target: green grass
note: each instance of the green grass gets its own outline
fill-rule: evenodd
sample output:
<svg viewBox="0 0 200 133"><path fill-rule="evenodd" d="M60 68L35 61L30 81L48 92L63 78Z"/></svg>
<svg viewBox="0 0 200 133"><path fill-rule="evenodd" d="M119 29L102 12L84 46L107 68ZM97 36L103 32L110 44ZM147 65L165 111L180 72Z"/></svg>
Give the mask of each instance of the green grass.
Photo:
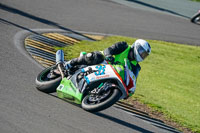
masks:
<svg viewBox="0 0 200 133"><path fill-rule="evenodd" d="M184 45L166 42L160 41L148 40L151 45L152 49L152 53L145 61L140 63L142 68L138 78L137 85L136 93L130 98L135 99L135 98L153 108L164 113L168 117L184 126L189 128L196 132L200 132L200 68L200 47ZM114 36L116 37L109 37L100 41L93 42L85 41L75 45L62 48L65 52L66 59L70 59L79 56L80 51L84 51L88 52L102 50L110 46L114 43L120 41L125 41L130 44L136 40L133 38Z"/></svg>
<svg viewBox="0 0 200 133"><path fill-rule="evenodd" d="M190 0L196 2L200 2L200 0Z"/></svg>

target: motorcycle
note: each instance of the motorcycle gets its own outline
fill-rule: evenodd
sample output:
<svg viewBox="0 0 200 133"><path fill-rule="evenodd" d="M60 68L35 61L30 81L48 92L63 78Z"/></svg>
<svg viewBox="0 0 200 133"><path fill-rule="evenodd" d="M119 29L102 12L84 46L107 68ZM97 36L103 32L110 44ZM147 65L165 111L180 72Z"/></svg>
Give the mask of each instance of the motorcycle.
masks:
<svg viewBox="0 0 200 133"><path fill-rule="evenodd" d="M200 24L200 9L191 19L192 24L193 23Z"/></svg>
<svg viewBox="0 0 200 133"><path fill-rule="evenodd" d="M76 66L71 70L66 70L63 64L64 60L64 54L62 50L58 50L56 54L56 65L49 67L40 72L36 78L36 88L41 91L47 93L57 92L57 96L62 99L71 102L78 104L85 110L91 112L95 112L103 110L111 106L119 100L122 99L126 99L129 95L129 90L133 85L129 73L128 61L129 60L125 59L125 67L118 63L111 64L109 61L105 61L101 64L89 66L81 65L83 66Z"/></svg>

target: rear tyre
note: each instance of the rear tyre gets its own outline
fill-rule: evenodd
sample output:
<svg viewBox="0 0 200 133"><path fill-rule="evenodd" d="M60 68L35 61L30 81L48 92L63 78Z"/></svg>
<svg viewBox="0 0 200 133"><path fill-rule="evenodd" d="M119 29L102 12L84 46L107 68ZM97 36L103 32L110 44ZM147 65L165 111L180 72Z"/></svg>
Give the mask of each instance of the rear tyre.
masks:
<svg viewBox="0 0 200 133"><path fill-rule="evenodd" d="M101 98L99 101L95 102L94 102L95 100L92 101L91 99L91 95L89 94L84 97L82 101L82 104L81 105L84 110L91 112L97 112L105 109L111 106L118 101L121 96L121 93L119 89L117 88L111 88L108 93L109 94L105 94L103 95L108 95L107 98L103 99Z"/></svg>
<svg viewBox="0 0 200 133"><path fill-rule="evenodd" d="M56 69L56 65L49 67L45 69L41 72L40 72L36 78L35 82L36 84L36 88L41 91L47 93L51 93L56 91L56 89L60 83L62 78L61 77L60 75L55 75L53 78L49 76L51 72L51 70L52 70Z"/></svg>

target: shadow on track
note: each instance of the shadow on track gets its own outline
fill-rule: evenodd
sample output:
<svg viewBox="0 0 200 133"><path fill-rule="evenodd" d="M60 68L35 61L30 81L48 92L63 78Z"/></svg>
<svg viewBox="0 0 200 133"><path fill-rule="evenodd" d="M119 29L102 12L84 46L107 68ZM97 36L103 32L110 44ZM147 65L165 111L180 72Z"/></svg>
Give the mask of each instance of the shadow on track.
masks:
<svg viewBox="0 0 200 133"><path fill-rule="evenodd" d="M105 114L101 112L95 112L97 113L93 113L93 114L106 119L121 125L134 130L145 133L153 133L153 132L143 128L127 122L118 118ZM179 131L172 127L165 125L162 121L155 119L145 116L138 114L134 117L136 117L145 121L147 121L151 123L152 125L156 127L166 131L167 132L176 133L180 133ZM67 100L64 100L58 97L57 97L56 93L49 93L51 94L46 94L52 96L55 98L57 98L63 101L73 105L81 109L81 105L76 104ZM119 109L125 110L123 111L127 111L127 110L120 108Z"/></svg>
<svg viewBox="0 0 200 133"><path fill-rule="evenodd" d="M167 125L161 120L153 118L148 115L144 114L146 115L141 114L141 112L137 113L137 111L133 113L134 112L132 112L128 109L118 106L116 106L114 107L123 111L128 112L129 112L131 116L132 113L133 116L148 122L152 124L151 125L155 126L155 127L168 131L166 132L179 133L181 132L176 129L172 127Z"/></svg>
<svg viewBox="0 0 200 133"><path fill-rule="evenodd" d="M60 25L59 24L52 21L46 20L48 19L41 18L25 12L15 8L5 5L0 3L0 9L16 14L23 16L28 18L42 23L45 24L55 27L56 27L63 30L74 33L81 36L85 37L91 40L95 40L91 38L80 33L64 27ZM6 22L9 23L20 28L25 29L21 27L23 26L20 26L11 22L7 22L9 21ZM5 20L0 18L0 20L5 22L7 21ZM37 33L32 31L30 32L35 33L35 34ZM27 29L27 28L24 30L26 30L31 31Z"/></svg>
<svg viewBox="0 0 200 133"><path fill-rule="evenodd" d="M119 119L112 116L110 116L106 114L100 113L102 112L96 112L98 113L93 113L96 115L100 117L105 118L109 120L124 126L132 129L140 132L147 133L153 133L153 132L140 127L133 124L127 122Z"/></svg>
<svg viewBox="0 0 200 133"><path fill-rule="evenodd" d="M179 133L181 132L172 127L166 125L166 124L159 120L154 119L150 117L145 117L138 115L136 116L134 117L136 117L143 120L150 122L150 123L158 128L165 130L172 133Z"/></svg>
<svg viewBox="0 0 200 133"><path fill-rule="evenodd" d="M0 22L7 24L12 25L19 28L30 32L34 34L36 34L42 36L42 35L37 32L34 31L28 28L22 26L9 21L4 19L0 18Z"/></svg>

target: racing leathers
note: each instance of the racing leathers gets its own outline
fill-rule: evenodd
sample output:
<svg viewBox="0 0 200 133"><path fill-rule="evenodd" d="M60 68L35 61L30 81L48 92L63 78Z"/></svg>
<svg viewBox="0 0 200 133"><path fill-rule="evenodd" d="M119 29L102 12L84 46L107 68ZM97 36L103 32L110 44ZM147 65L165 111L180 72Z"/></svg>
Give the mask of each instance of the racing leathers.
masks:
<svg viewBox="0 0 200 133"><path fill-rule="evenodd" d="M93 65L102 63L104 60L104 56L101 52L97 51L95 51L90 53L82 52L81 52L80 56L78 58L74 58L71 60L67 62L66 61L64 65L66 69L69 69L75 66L80 65Z"/></svg>
<svg viewBox="0 0 200 133"><path fill-rule="evenodd" d="M101 52L97 51L89 53L86 53L82 52L80 56L77 58L75 58L65 63L66 70L77 65L93 65L102 63L104 60L104 59L109 61L112 62L118 62L125 66L125 62L124 59L126 58L130 61L129 66L129 76L131 77L130 82L131 83L126 85L129 87L129 92L134 93L136 86L136 79L141 68L137 61L134 60L134 50L125 42L119 42L114 44L110 47L106 48L103 52L103 55Z"/></svg>
<svg viewBox="0 0 200 133"><path fill-rule="evenodd" d="M125 66L125 62L124 59L127 58L128 58L130 62L129 65L130 68L128 68L132 71L129 71L129 72L131 79L132 83L130 81L130 84L128 85L126 86L130 86L131 83L132 85L133 84L129 90L132 94L133 93L135 92L136 84L136 79L140 70L141 70L141 68L137 61L135 61L133 56L134 54L134 50L125 42L120 42L116 43L104 50L104 54L105 58L106 59L110 61L114 60L114 62L119 62L124 66ZM114 59L113 57L114 55Z"/></svg>

